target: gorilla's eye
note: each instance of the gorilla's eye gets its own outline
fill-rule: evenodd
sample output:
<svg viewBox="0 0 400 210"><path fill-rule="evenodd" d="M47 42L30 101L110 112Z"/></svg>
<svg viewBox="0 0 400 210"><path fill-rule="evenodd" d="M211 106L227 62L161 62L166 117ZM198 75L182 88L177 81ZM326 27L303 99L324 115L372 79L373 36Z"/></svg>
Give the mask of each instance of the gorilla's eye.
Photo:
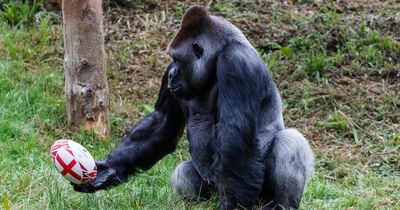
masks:
<svg viewBox="0 0 400 210"><path fill-rule="evenodd" d="M194 52L197 58L199 58L203 55L204 49L196 42L195 41L192 45Z"/></svg>

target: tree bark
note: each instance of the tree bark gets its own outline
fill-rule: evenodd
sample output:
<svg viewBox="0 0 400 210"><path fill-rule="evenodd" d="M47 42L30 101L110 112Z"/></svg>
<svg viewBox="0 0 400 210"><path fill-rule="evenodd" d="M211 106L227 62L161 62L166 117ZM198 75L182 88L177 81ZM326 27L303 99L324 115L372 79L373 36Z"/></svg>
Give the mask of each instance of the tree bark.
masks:
<svg viewBox="0 0 400 210"><path fill-rule="evenodd" d="M64 58L65 80L65 90L67 107L68 123L71 129L75 131L81 126L86 130L93 130L99 136L104 138L109 136L109 99L108 97L109 89L106 76L106 63L104 46L102 4L102 0L63 0L62 6L64 35L64 45L65 51Z"/></svg>

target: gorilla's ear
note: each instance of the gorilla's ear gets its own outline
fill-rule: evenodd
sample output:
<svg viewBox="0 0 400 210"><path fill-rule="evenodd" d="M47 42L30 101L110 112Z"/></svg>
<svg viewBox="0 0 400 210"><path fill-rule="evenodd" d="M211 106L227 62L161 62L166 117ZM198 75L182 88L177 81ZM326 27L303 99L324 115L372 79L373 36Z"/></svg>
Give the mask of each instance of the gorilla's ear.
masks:
<svg viewBox="0 0 400 210"><path fill-rule="evenodd" d="M203 47L202 47L196 42L195 41L192 45L192 47L197 58L199 58L203 55L204 51Z"/></svg>

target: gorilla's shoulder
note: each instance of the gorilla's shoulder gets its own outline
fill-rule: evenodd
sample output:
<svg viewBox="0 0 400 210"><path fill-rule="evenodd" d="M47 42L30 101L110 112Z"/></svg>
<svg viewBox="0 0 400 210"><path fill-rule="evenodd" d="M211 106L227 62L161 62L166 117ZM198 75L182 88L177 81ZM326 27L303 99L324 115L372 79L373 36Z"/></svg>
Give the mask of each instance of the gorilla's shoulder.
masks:
<svg viewBox="0 0 400 210"><path fill-rule="evenodd" d="M219 69L229 69L229 71L237 71L245 73L254 72L254 76L260 76L256 74L263 72L265 73L267 72L267 68L265 64L258 54L256 50L252 47L240 42L233 42L225 46L218 56L218 61L217 61Z"/></svg>

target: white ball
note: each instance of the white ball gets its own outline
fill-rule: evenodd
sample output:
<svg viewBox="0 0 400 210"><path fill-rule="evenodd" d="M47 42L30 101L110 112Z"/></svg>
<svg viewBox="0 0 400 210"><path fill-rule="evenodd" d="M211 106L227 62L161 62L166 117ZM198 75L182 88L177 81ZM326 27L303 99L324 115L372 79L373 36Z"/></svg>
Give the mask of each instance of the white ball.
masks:
<svg viewBox="0 0 400 210"><path fill-rule="evenodd" d="M83 146L78 143L71 140L61 139L53 143L50 150L50 154L52 158L53 163L58 172L62 174L64 178L76 184L80 184L89 183L93 181L96 177L97 173L97 169L95 161L91 155Z"/></svg>

